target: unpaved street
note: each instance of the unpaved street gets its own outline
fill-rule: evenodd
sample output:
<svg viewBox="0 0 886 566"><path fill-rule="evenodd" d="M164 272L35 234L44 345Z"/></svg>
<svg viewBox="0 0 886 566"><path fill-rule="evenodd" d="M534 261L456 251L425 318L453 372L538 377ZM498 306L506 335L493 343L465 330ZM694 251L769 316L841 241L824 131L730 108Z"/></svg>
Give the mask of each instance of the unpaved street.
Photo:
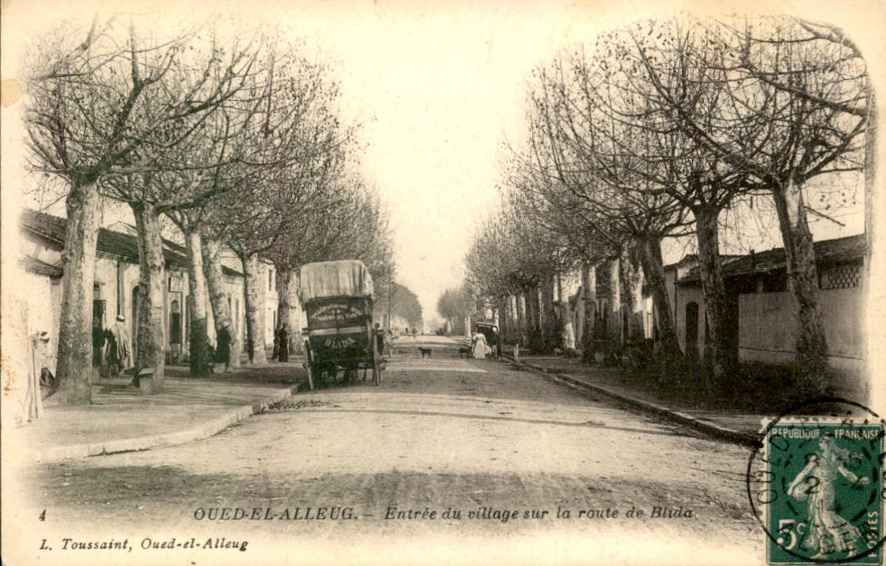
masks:
<svg viewBox="0 0 886 566"><path fill-rule="evenodd" d="M554 536L603 541L607 532L628 530L644 540L659 538L670 543L735 545L740 555L758 555L762 537L746 503L744 476L748 452L741 447L695 437L689 432L581 395L538 376L498 362L443 358L430 360L408 359L390 364L382 387L359 385L298 394L288 403L209 439L177 447L48 465L32 470L34 510L48 509L46 528L100 523L111 531L141 536L149 526L169 533L210 532L248 537L270 544L294 539L320 543L364 539L376 541L489 538L501 541ZM672 517L650 517L655 511Z"/></svg>

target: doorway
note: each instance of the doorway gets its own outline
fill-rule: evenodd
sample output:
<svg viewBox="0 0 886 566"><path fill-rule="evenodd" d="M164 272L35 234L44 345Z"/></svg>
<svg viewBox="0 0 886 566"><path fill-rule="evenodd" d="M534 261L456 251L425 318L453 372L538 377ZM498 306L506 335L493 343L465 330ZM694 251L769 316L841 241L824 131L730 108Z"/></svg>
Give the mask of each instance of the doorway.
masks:
<svg viewBox="0 0 886 566"><path fill-rule="evenodd" d="M699 305L695 302L688 302L685 308L685 345L687 357L693 360L698 360Z"/></svg>

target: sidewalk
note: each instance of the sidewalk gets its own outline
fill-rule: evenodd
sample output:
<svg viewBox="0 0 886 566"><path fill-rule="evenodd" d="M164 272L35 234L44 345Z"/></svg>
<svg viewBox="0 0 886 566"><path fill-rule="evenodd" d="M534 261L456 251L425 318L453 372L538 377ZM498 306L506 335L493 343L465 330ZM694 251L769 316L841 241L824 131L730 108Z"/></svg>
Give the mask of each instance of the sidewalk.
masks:
<svg viewBox="0 0 886 566"><path fill-rule="evenodd" d="M748 446L756 446L759 442L763 419L774 415L768 415L734 411L726 409L708 410L695 408L690 400L681 403L679 399L670 398L665 401L647 388L642 388L638 383L631 383L624 379L620 369L583 365L580 360L549 356L521 356L519 364L542 373L558 382L576 389L601 394L641 411L658 415L666 419L683 424L710 436Z"/></svg>
<svg viewBox="0 0 886 566"><path fill-rule="evenodd" d="M129 379L104 380L93 387L93 403L85 406L62 406L51 398L44 401L44 413L40 419L23 425L15 431L33 448L30 454L35 461L48 462L180 444L212 436L233 424L263 410L272 403L289 398L298 387L295 383L268 383L261 379L249 379L255 368L207 378L188 378L174 377L182 368L172 367L167 374L163 392L145 396L129 384Z"/></svg>

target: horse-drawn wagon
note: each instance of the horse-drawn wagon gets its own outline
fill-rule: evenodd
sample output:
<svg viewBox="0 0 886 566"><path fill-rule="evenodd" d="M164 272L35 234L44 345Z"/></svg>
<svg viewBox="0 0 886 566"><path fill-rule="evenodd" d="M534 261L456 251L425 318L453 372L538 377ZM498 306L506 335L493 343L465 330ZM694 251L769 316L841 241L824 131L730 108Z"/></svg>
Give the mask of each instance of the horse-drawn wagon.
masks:
<svg viewBox="0 0 886 566"><path fill-rule="evenodd" d="M373 324L373 286L371 276L363 263L355 260L342 260L307 264L300 269L299 294L306 313L308 327L304 330L306 358L305 367L308 371L309 385L313 390L315 383L319 386L337 381L340 371L346 381L354 381L361 369L365 380L367 371L371 371L373 384L379 385L383 365L377 342L377 332Z"/></svg>

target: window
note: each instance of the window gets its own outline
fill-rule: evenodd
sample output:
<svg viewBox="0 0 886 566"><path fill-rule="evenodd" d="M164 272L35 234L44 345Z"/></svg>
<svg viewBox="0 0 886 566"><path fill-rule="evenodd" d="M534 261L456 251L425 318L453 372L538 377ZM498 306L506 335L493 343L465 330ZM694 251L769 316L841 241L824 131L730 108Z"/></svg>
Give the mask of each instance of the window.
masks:
<svg viewBox="0 0 886 566"><path fill-rule="evenodd" d="M269 268L268 271L268 291L273 291L273 270Z"/></svg>
<svg viewBox="0 0 886 566"><path fill-rule="evenodd" d="M824 269L820 272L820 289L838 289L855 288L860 285L862 270L861 264L845 264L834 266Z"/></svg>
<svg viewBox="0 0 886 566"><path fill-rule="evenodd" d="M170 344L175 345L182 345L181 317L181 308L178 300L172 300L170 307Z"/></svg>
<svg viewBox="0 0 886 566"><path fill-rule="evenodd" d="M241 327L240 310L239 302L237 298L233 298L233 305L231 296L228 296L228 309L230 320L232 327L232 333L238 332Z"/></svg>
<svg viewBox="0 0 886 566"><path fill-rule="evenodd" d="M92 325L94 330L102 331L105 327L105 322L106 302L102 297L102 285L96 283L93 288L93 314Z"/></svg>
<svg viewBox="0 0 886 566"><path fill-rule="evenodd" d="M685 333L686 355L693 359L698 359L699 354L698 349L699 311L699 305L695 302L688 302L685 307Z"/></svg>

